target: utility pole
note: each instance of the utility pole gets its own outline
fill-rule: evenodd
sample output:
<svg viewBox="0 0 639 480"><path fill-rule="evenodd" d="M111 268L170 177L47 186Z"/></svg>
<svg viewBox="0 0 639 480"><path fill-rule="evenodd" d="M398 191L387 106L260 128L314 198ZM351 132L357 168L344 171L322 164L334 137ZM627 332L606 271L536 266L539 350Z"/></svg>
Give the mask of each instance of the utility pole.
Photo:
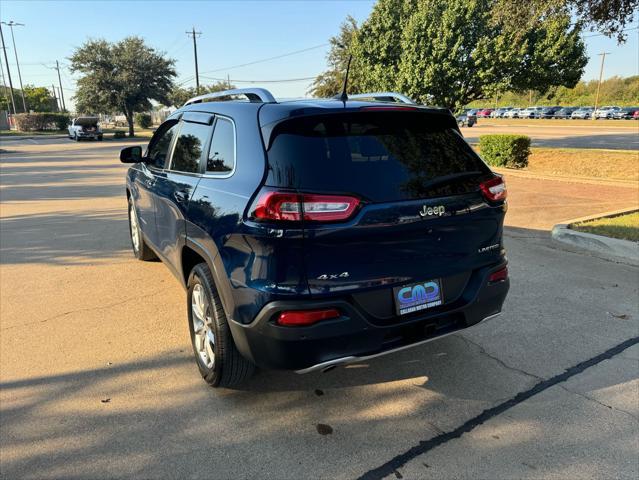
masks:
<svg viewBox="0 0 639 480"><path fill-rule="evenodd" d="M191 31L186 31L187 35L192 37L193 42L195 65L196 90L196 92L199 96L200 89L199 84L199 80L198 61L197 50L196 37L202 34L202 32L196 32L194 26Z"/></svg>
<svg viewBox="0 0 639 480"><path fill-rule="evenodd" d="M3 95L7 105L7 109L8 109L10 113L10 107L9 98L7 94L7 87L5 79L4 70L4 66L3 68L2 63L0 60L0 70L2 81L3 91Z"/></svg>
<svg viewBox="0 0 639 480"><path fill-rule="evenodd" d="M66 107L64 98L62 84L61 82L60 71L59 63L56 59L56 69L58 74L59 84L59 89L62 106L62 111L66 111Z"/></svg>
<svg viewBox="0 0 639 480"><path fill-rule="evenodd" d="M0 38L2 42L2 47L4 54L5 61L7 69L7 73L9 84L10 95L11 99L11 103L13 107L13 113L16 114L17 112L14 99L12 82L6 50L6 46L2 32L2 28L0 25Z"/></svg>
<svg viewBox="0 0 639 480"><path fill-rule="evenodd" d="M26 26L21 23L17 23L12 20L8 22L1 22L10 27L12 40L18 73L20 87L21 91L21 95L23 103L24 112L26 113L27 111L26 103L25 99L23 86L21 78L21 73L19 65L18 56L15 41L13 29L14 26Z"/></svg>
<svg viewBox="0 0 639 480"><path fill-rule="evenodd" d="M52 92L55 103L56 108L59 112L60 110L60 108L58 102L58 96L57 98L55 87L53 83L52 85Z"/></svg>
<svg viewBox="0 0 639 480"><path fill-rule="evenodd" d="M595 113L597 112L600 90L602 80L604 65L605 57L611 53L609 52L603 52L597 55L602 56L601 61L599 79L597 88L595 101L594 110L592 118L595 119Z"/></svg>

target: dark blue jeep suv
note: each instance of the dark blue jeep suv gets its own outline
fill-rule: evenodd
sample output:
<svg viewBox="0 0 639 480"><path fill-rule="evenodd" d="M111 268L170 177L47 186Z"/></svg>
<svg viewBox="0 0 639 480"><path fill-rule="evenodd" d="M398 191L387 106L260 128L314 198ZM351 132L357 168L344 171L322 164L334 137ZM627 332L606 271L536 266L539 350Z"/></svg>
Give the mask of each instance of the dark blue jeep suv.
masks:
<svg viewBox="0 0 639 480"><path fill-rule="evenodd" d="M314 99L279 102L265 89L239 89L193 98L160 125L143 154L141 147L127 147L121 153L121 162L131 163L126 186L133 251L139 260L162 259L187 290L188 319L196 361L205 380L213 386L234 386L250 376L255 366L304 372L322 370L414 346L467 327L500 313L509 285L502 235L506 190L502 178L494 174L464 140L449 110L418 106L402 95L391 93L353 95L348 100Z"/></svg>

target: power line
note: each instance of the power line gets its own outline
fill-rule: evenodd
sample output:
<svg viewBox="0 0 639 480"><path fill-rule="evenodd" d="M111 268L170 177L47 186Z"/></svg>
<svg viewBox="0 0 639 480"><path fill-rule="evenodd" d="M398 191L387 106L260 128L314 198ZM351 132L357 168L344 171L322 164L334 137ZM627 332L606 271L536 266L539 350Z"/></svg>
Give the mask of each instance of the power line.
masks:
<svg viewBox="0 0 639 480"><path fill-rule="evenodd" d="M302 53L323 47L328 46L328 42L323 44L299 50L294 51L271 57L266 58L245 63L217 69L201 72L204 73L213 73L247 66L270 61Z"/></svg>
<svg viewBox="0 0 639 480"><path fill-rule="evenodd" d="M225 78L211 77L202 75L201 77L210 80L220 81L234 83L283 83L303 81L314 80L317 76L285 79L277 79L255 80L249 80L235 79Z"/></svg>

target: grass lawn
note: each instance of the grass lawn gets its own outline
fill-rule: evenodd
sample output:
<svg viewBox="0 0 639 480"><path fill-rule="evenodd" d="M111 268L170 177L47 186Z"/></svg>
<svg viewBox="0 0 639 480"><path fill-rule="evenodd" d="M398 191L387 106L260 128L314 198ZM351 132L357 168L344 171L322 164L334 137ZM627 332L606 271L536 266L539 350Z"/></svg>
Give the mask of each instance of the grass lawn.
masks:
<svg viewBox="0 0 639 480"><path fill-rule="evenodd" d="M602 218L571 225L570 228L575 230L614 238L639 242L639 212L636 212L609 218Z"/></svg>
<svg viewBox="0 0 639 480"><path fill-rule="evenodd" d="M526 170L532 173L578 176L639 181L639 151L623 150L573 149L562 149L533 147L529 159L529 164Z"/></svg>
<svg viewBox="0 0 639 480"><path fill-rule="evenodd" d="M26 132L11 130L0 130L0 136L36 136L59 135L64 135L68 133L67 130L54 130L40 131Z"/></svg>
<svg viewBox="0 0 639 480"><path fill-rule="evenodd" d="M555 119L521 119L499 118L478 118L479 125L512 126L570 126L581 127L585 126L598 128L598 127L611 129L622 128L639 129L639 121L631 120L607 120Z"/></svg>
<svg viewBox="0 0 639 480"><path fill-rule="evenodd" d="M548 176L549 175L602 178L606 179L639 181L639 151L627 150L583 149L532 147L528 167L519 170ZM481 153L476 143L472 148Z"/></svg>

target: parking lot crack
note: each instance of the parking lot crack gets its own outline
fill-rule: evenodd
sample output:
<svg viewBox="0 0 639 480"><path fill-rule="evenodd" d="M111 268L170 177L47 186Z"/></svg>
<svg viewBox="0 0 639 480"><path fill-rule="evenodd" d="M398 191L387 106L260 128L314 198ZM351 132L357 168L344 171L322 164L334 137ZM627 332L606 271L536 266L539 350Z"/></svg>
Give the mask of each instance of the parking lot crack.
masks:
<svg viewBox="0 0 639 480"><path fill-rule="evenodd" d="M628 411L609 405L598 400L581 392L574 391L563 385L559 385L560 388L567 392L578 396L584 399L609 409L629 416L636 421L639 421L639 417Z"/></svg>
<svg viewBox="0 0 639 480"><path fill-rule="evenodd" d="M462 335L459 335L466 343L472 345L478 349L480 354L489 358L497 363L504 368L539 381L544 380L544 378L531 373L513 366L509 365L498 357L490 353L481 345L473 341Z"/></svg>
<svg viewBox="0 0 639 480"><path fill-rule="evenodd" d="M10 326L0 329L2 331L11 330L17 328L21 328L27 325L39 324L48 322L55 319L82 312L97 311L122 305L133 301L152 297L164 292L161 290L157 290L146 295L127 298L127 299L104 305L100 305L76 309L65 312L43 319L17 325Z"/></svg>

